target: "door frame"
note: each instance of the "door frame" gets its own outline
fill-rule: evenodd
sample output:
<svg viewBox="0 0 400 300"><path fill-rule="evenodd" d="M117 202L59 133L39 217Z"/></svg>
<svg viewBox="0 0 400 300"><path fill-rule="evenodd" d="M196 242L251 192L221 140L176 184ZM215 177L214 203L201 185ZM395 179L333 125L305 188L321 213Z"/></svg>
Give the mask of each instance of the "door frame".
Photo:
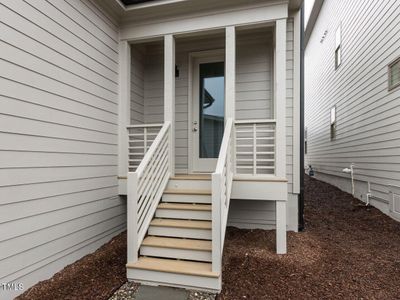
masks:
<svg viewBox="0 0 400 300"><path fill-rule="evenodd" d="M193 139L192 129L193 115L193 102L194 98L193 91L194 93L193 82L194 78L193 74L194 68L194 63L196 59L203 58L218 56L223 56L223 60L225 63L225 49L212 49L214 50L209 50L193 52L189 53L188 72L188 127L187 131L188 137L188 173L203 173L194 170ZM226 101L224 101L224 105L226 105Z"/></svg>

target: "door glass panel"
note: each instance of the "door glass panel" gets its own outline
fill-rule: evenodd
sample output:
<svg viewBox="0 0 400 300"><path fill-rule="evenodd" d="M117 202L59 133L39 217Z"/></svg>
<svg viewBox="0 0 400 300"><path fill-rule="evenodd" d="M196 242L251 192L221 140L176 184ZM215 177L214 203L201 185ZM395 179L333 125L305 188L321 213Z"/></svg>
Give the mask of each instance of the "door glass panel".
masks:
<svg viewBox="0 0 400 300"><path fill-rule="evenodd" d="M200 140L199 147L200 158L218 158L218 156L222 140L224 128L224 101L225 97L224 78L224 62L217 62L213 63L208 63L200 64L199 68L200 72L200 104L199 113L200 129L199 136Z"/></svg>

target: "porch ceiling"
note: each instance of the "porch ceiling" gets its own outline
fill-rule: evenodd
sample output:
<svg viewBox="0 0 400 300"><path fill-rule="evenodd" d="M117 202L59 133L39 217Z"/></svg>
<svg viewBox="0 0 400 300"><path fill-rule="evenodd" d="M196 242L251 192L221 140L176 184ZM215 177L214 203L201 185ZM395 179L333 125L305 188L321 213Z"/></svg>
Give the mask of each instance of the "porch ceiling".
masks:
<svg viewBox="0 0 400 300"><path fill-rule="evenodd" d="M127 6L130 5L138 4L148 2L155 1L153 0L121 0L122 3Z"/></svg>
<svg viewBox="0 0 400 300"><path fill-rule="evenodd" d="M141 3L153 1L154 0L121 0L122 3L126 5L129 5Z"/></svg>

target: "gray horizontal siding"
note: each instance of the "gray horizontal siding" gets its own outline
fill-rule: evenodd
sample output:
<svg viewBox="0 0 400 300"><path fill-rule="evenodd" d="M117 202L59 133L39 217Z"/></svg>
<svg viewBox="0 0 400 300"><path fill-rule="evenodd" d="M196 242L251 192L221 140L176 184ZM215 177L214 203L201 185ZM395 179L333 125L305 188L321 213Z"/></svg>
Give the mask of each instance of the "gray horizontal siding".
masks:
<svg viewBox="0 0 400 300"><path fill-rule="evenodd" d="M228 226L234 226L239 228L254 229L258 228L268 230L275 229L276 219L275 201L248 200L232 199L230 203L230 206L228 218ZM297 195L290 193L288 194L287 211L287 230L292 231L298 231L298 222L297 220L298 208L297 204L298 200Z"/></svg>
<svg viewBox="0 0 400 300"><path fill-rule="evenodd" d="M144 60L145 56L143 52L146 51L139 45L132 45L131 48L131 111L130 116L131 124L140 124L144 123L144 80L145 68L143 60Z"/></svg>
<svg viewBox="0 0 400 300"><path fill-rule="evenodd" d="M241 110L240 99L237 100L236 114L238 119L267 118L273 118L273 98L272 69L273 51L272 37L268 36L268 44L264 44L261 36L255 37L256 42L251 42L259 45L250 44L251 48L245 45L252 40L248 38L242 42L242 50L240 36L238 38L238 61L237 84L237 94L240 94L242 90L251 94L256 90L271 91L271 93L258 93L262 96L256 101L258 106L254 108L251 107L250 101L245 101L246 109ZM286 106L286 171L288 182L288 193L287 214L288 230L297 231L298 227L297 218L298 211L297 202L297 195L292 194L293 186L293 109L293 81L294 51L293 19L289 18L287 24L287 54L286 75L287 79ZM254 228L269 229L274 229L276 219L274 202L262 201L240 200L233 200L230 205L229 218L228 222L230 226L252 229ZM248 60L258 61L260 65L256 67L253 64L249 67L242 68L249 70L248 73L241 73L242 66L240 64L241 51L245 51ZM261 72L252 72L251 69L265 70ZM267 103L267 106L260 106ZM241 82L246 82L245 86ZM255 55L251 55L254 51ZM265 51L258 51L262 49Z"/></svg>
<svg viewBox="0 0 400 300"><path fill-rule="evenodd" d="M237 34L237 53L236 76L236 119L240 120L245 119L273 119L273 102L273 45L272 32L264 30L255 32L246 30Z"/></svg>
<svg viewBox="0 0 400 300"><path fill-rule="evenodd" d="M400 89L388 91L387 65L400 56L400 3L394 0L372 1L333 2L325 1L306 51L306 125L308 129L308 146L307 163L312 165L317 172L324 173L323 179L333 183L349 192L349 181L339 179L349 177L340 171L354 162L355 166L355 177L363 188L356 196L365 200L366 182L370 182L373 195L384 200L388 199L388 184L400 185L400 137L399 106ZM342 32L342 64L335 72L334 61L335 31L341 22ZM337 138L330 142L329 121L330 108L336 105L337 111ZM324 42L320 43L320 35L325 29L329 32ZM386 213L388 208L383 209Z"/></svg>
<svg viewBox="0 0 400 300"><path fill-rule="evenodd" d="M25 289L40 280L46 279L69 263L94 250L113 236L125 229L126 208L124 200L118 197L117 182L117 125L118 29L112 20L89 0L71 1L13 1L1 0L0 5L0 102L0 282L23 282ZM1 298L6 299L16 295L2 293Z"/></svg>

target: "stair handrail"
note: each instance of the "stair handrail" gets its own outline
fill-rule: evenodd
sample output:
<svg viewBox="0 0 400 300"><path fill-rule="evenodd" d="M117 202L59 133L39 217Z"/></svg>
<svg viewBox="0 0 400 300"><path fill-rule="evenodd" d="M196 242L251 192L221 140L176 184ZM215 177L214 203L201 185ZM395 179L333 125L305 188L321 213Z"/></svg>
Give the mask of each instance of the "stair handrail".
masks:
<svg viewBox="0 0 400 300"><path fill-rule="evenodd" d="M226 122L222 141L215 171L212 175L212 271L218 273L221 271L222 260L222 256L227 220L233 179L234 167L234 161L235 157L234 153L234 123L232 118L228 118Z"/></svg>
<svg viewBox="0 0 400 300"><path fill-rule="evenodd" d="M128 262L133 263L138 260L138 250L143 240L168 181L170 176L170 133L171 123L167 120L163 125L137 168L134 172L128 172L127 189L128 249Z"/></svg>

